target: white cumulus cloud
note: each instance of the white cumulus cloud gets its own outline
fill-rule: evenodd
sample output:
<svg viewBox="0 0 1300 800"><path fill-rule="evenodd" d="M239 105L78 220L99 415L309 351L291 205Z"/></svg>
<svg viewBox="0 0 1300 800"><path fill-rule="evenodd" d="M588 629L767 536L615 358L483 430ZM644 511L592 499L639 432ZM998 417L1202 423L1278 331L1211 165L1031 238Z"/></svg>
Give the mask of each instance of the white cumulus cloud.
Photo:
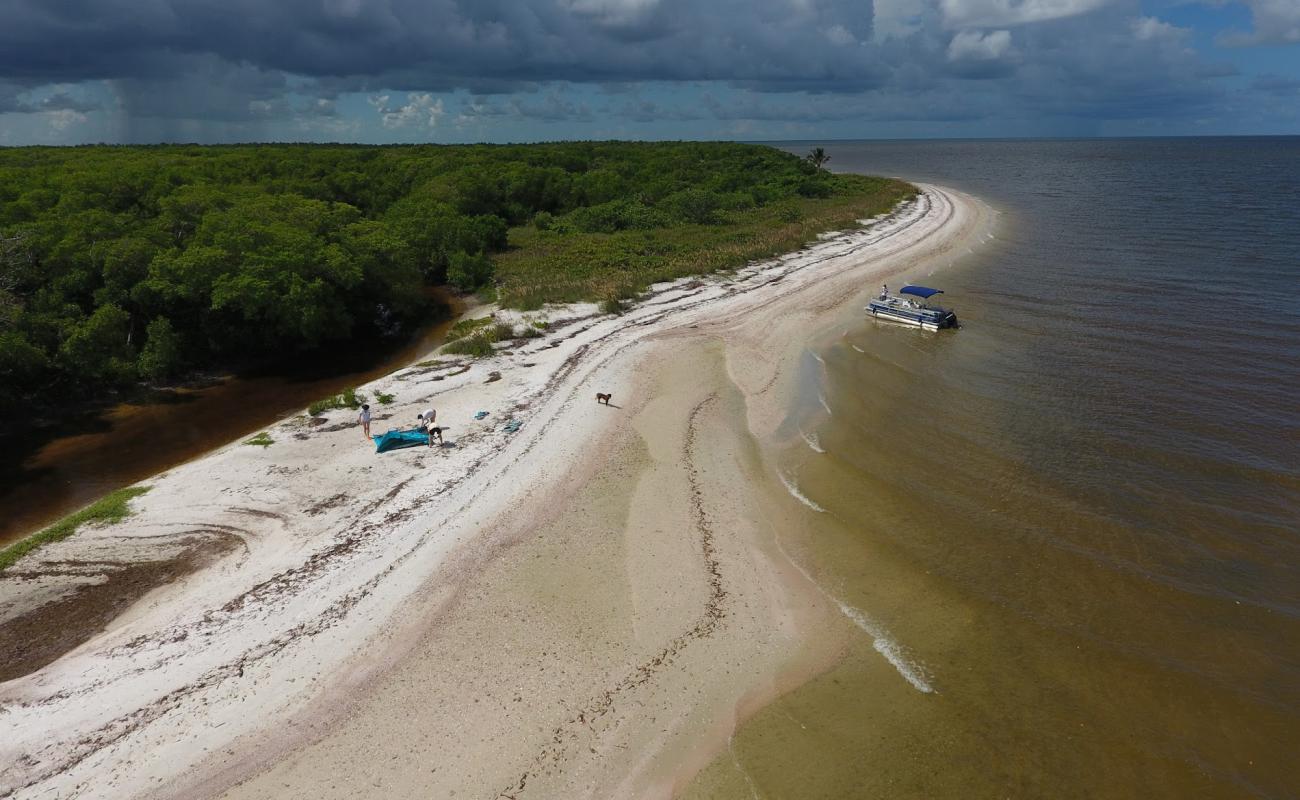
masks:
<svg viewBox="0 0 1300 800"><path fill-rule="evenodd" d="M1076 16L1090 12L1109 4L1115 0L940 0L940 7L945 24L951 28L981 27L985 28L1018 25Z"/></svg>
<svg viewBox="0 0 1300 800"><path fill-rule="evenodd" d="M1300 43L1300 0L1242 0L1251 10L1253 25L1253 31L1247 34L1239 31L1230 32L1221 37L1221 43L1236 46L1244 46L1262 44L1277 44Z"/></svg>
<svg viewBox="0 0 1300 800"><path fill-rule="evenodd" d="M1180 40L1190 33L1189 29L1181 28L1153 17L1141 17L1134 20L1132 24L1133 34L1139 41Z"/></svg>
<svg viewBox="0 0 1300 800"><path fill-rule="evenodd" d="M368 101L380 114L382 125L386 128L399 128L415 126L437 127L438 123L445 113L442 99L433 97L431 93L408 93L406 104L399 106L389 105L390 97L386 95L371 96Z"/></svg>

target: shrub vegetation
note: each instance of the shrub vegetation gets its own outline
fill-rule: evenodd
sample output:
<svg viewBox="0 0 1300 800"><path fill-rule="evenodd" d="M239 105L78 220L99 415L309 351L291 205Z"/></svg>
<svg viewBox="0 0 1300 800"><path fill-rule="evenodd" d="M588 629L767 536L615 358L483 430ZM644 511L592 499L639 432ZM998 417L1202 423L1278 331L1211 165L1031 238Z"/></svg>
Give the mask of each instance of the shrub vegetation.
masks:
<svg viewBox="0 0 1300 800"><path fill-rule="evenodd" d="M55 397L72 403L144 380L164 381L256 356L287 359L346 340L375 336L422 312L425 284L448 284L525 309L550 301L626 299L655 281L728 267L797 247L825 229L850 226L856 218L888 208L913 190L900 182L831 174L795 156L768 147L730 143L577 142L513 146L390 146L292 145L29 148L0 149L0 413Z"/></svg>
<svg viewBox="0 0 1300 800"><path fill-rule="evenodd" d="M339 394L316 401L310 404L308 408L308 416L317 416L326 411L343 408L358 409L367 399L366 394L356 392L354 388L348 388Z"/></svg>

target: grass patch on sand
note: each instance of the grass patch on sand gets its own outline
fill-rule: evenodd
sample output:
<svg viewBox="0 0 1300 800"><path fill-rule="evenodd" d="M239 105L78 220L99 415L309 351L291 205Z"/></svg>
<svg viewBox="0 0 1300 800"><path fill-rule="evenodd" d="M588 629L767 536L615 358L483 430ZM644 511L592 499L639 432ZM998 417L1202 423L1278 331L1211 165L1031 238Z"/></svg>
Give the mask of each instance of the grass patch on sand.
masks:
<svg viewBox="0 0 1300 800"><path fill-rule="evenodd" d="M395 401L395 394L386 393L377 391L375 397L377 402L382 405L390 405Z"/></svg>
<svg viewBox="0 0 1300 800"><path fill-rule="evenodd" d="M901 201L916 196L916 188L899 180L852 175L829 176L829 197L796 197L763 206L718 211L708 224L680 224L591 234L560 225L544 229L536 226L517 226L509 231L510 250L496 257L496 278L501 305L530 310L549 302L564 303L583 301L604 302L614 314L612 302L632 299L653 283L740 267L751 261L765 259L796 250L816 240L821 232L859 228L859 220L888 212Z"/></svg>
<svg viewBox="0 0 1300 800"><path fill-rule="evenodd" d="M326 411L343 408L356 409L366 402L366 395L358 392L353 388L348 388L339 394L313 402L308 408L308 415L315 417Z"/></svg>
<svg viewBox="0 0 1300 800"><path fill-rule="evenodd" d="M490 316L468 319L462 319L453 324L447 333L446 337L448 341L464 338L494 322Z"/></svg>
<svg viewBox="0 0 1300 800"><path fill-rule="evenodd" d="M519 330L514 325L504 322L493 322L489 317L476 320L466 320L462 322L473 323L461 329L462 336L451 341L444 345L442 352L451 354L466 355L477 358L491 356L495 351L495 344L499 342L536 338L543 335L538 329L525 325ZM455 333L459 323L451 331Z"/></svg>
<svg viewBox="0 0 1300 800"><path fill-rule="evenodd" d="M275 443L274 440L267 432L263 431L256 436L244 442L245 445L259 446L265 448Z"/></svg>
<svg viewBox="0 0 1300 800"><path fill-rule="evenodd" d="M444 346L443 352L460 355L466 355L477 358L490 356L495 352L494 344L495 340L490 333L485 331L452 341Z"/></svg>
<svg viewBox="0 0 1300 800"><path fill-rule="evenodd" d="M26 555L45 545L71 536L82 525L88 523L117 523L131 514L128 501L149 491L150 487L128 487L111 492L88 506L68 516L39 532L0 550L0 571L4 570Z"/></svg>

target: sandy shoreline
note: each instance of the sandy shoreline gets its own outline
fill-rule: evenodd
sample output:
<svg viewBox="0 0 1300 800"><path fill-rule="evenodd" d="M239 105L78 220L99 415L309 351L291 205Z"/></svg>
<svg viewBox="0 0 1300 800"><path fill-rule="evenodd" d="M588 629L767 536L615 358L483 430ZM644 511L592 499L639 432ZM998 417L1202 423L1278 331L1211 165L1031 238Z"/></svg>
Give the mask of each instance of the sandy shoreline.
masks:
<svg viewBox="0 0 1300 800"><path fill-rule="evenodd" d="M798 374L795 364L808 339L860 313L860 299L888 275L925 273L965 252L990 222L986 206L958 192L927 186L922 197L866 228L736 273L654 287L654 295L621 318L574 307L549 335L486 360L400 370L367 386L398 396L378 431L433 404L455 447L376 455L342 411L318 427L291 420L269 429L276 444L265 450L236 443L151 480L134 519L53 545L0 580L0 621L70 594L77 581L96 581L86 564L140 560L228 541L225 555L176 583L153 590L93 639L36 672L0 685L0 796L354 796L359 793L495 796L666 796L722 749L738 717L835 660L842 616L773 543L773 526L796 525L799 509L763 461L761 445L780 429ZM596 391L613 392L615 408L594 405ZM515 434L502 429L512 417L523 423Z"/></svg>

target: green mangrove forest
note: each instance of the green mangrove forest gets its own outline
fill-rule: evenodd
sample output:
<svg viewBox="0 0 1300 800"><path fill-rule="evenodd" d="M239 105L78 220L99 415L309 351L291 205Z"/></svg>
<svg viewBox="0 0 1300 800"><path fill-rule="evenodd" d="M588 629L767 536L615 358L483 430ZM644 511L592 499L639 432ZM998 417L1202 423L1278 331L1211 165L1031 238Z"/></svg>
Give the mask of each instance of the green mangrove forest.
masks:
<svg viewBox="0 0 1300 800"><path fill-rule="evenodd" d="M426 285L448 285L525 309L553 301L606 300L616 307L655 281L738 266L746 261L797 248L823 230L853 226L855 219L887 210L914 190L899 181L831 174L806 160L770 147L732 143L649 143L581 142L512 146L373 146L307 145L30 147L0 149L0 407L9 417L15 409L84 402L133 386L172 381L192 372L318 352L343 343L399 336L429 311Z"/></svg>

